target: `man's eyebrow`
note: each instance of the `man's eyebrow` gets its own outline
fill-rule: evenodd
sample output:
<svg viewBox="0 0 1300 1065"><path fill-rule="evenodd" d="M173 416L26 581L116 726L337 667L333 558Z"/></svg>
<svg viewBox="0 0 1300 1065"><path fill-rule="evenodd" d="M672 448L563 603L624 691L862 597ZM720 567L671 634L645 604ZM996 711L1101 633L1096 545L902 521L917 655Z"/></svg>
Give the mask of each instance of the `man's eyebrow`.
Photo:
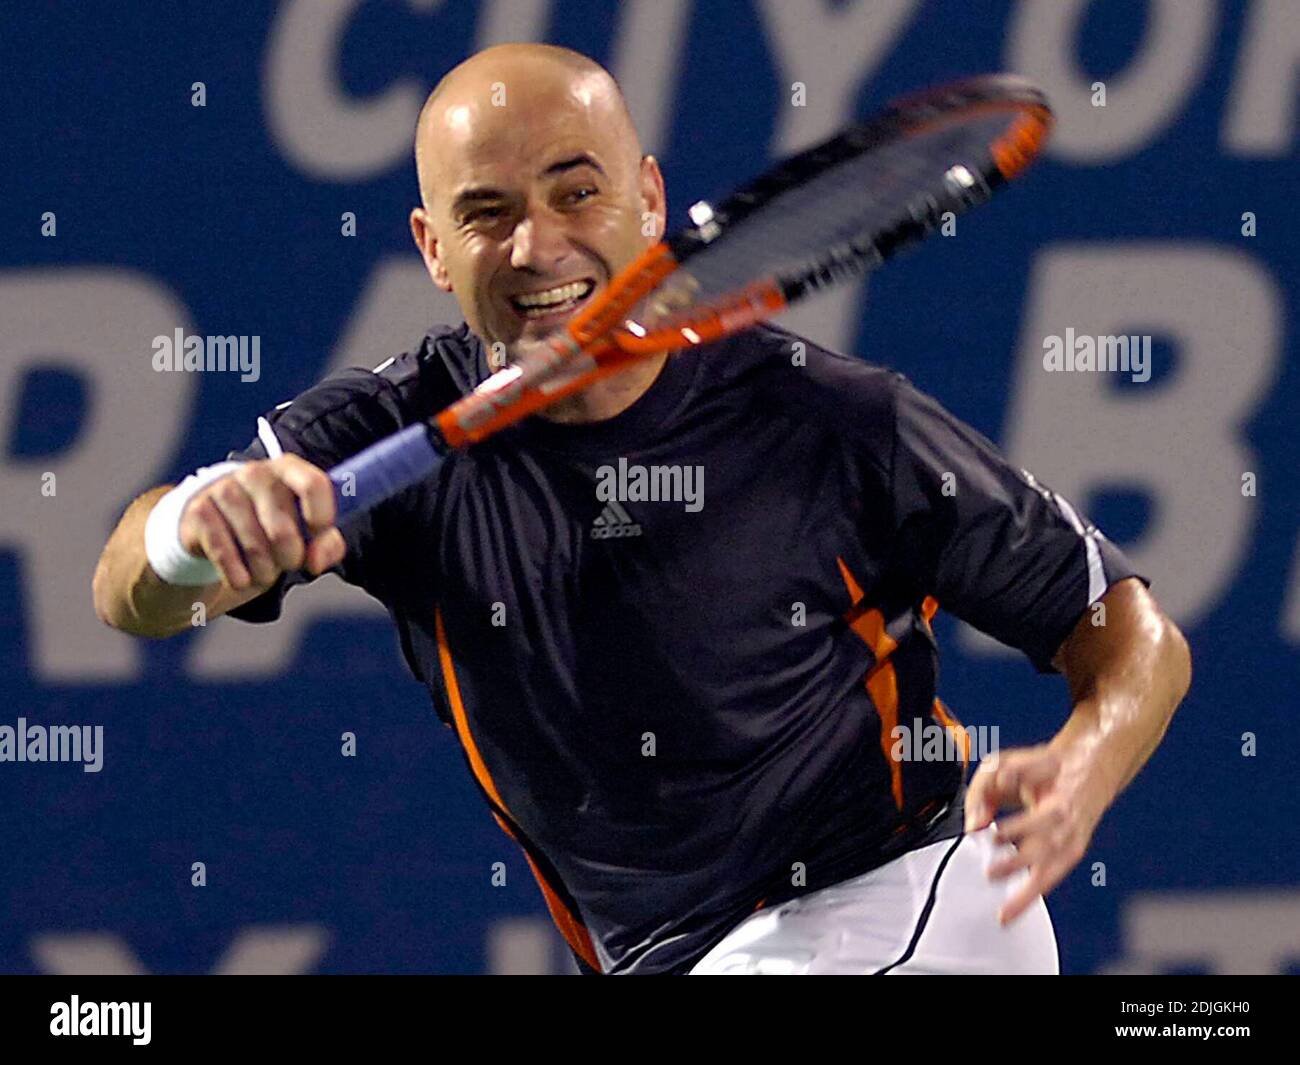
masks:
<svg viewBox="0 0 1300 1065"><path fill-rule="evenodd" d="M566 172L581 166L589 166L605 177L605 171L595 159L587 153L583 152L569 158L555 162L542 171L542 176L551 176Z"/></svg>
<svg viewBox="0 0 1300 1065"><path fill-rule="evenodd" d="M496 188L484 186L471 186L458 193L453 200L452 207L453 212L471 203L487 201L498 201L508 198L504 192Z"/></svg>
<svg viewBox="0 0 1300 1065"><path fill-rule="evenodd" d="M458 193L453 200L451 210L455 212L472 203L499 201L509 198L504 191L490 186L471 186ZM603 176L607 176L605 170L590 154L584 152L551 164L541 172L541 176L548 177L558 175L579 167L586 166L590 167Z"/></svg>

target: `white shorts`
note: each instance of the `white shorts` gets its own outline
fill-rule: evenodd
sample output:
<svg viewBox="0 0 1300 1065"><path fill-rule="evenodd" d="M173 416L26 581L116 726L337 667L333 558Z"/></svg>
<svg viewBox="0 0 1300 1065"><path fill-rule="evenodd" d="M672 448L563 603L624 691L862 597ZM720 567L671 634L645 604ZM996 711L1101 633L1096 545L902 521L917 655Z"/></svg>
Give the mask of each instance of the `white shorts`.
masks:
<svg viewBox="0 0 1300 1065"><path fill-rule="evenodd" d="M1040 897L1005 929L996 922L998 909L1029 877L1025 869L1002 881L990 881L984 871L995 857L1011 849L994 847L992 827L913 850L865 874L758 912L743 920L692 969L690 975L847 974L1059 974L1056 939L1045 902Z"/></svg>

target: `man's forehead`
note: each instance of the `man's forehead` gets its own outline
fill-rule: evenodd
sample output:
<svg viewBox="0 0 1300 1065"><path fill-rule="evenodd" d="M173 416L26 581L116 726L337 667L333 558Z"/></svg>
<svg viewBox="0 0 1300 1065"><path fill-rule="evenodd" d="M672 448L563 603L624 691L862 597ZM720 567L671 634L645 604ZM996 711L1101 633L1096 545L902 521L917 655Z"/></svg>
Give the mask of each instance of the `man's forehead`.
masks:
<svg viewBox="0 0 1300 1065"><path fill-rule="evenodd" d="M500 97L487 92L456 96L447 100L435 118L431 132L440 139L479 150L501 141L533 140L563 135L566 131L583 132L593 135L609 130L611 106L609 101L588 87L550 84L533 88L504 86Z"/></svg>
<svg viewBox="0 0 1300 1065"><path fill-rule="evenodd" d="M474 122L470 116L457 116L459 136L447 137L433 149L434 169L441 188L453 187L453 195L467 185L521 181L554 176L584 164L611 176L624 145L610 124L590 121L579 115L568 119L552 114L531 121L521 114L514 117L493 116L488 121ZM569 162L575 166L560 167Z"/></svg>

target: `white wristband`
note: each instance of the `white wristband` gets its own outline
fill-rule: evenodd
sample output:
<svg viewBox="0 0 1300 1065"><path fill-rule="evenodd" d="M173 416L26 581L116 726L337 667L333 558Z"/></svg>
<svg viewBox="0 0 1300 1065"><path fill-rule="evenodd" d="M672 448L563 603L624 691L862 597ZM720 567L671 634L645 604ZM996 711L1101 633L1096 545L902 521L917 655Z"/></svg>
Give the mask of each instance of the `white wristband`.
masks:
<svg viewBox="0 0 1300 1065"><path fill-rule="evenodd" d="M214 481L238 469L242 463L227 461L202 468L187 477L162 497L153 507L147 519L144 534L147 561L158 577L169 584L179 586L203 586L221 581L220 573L208 559L194 556L182 546L179 536L179 526L185 505L195 494Z"/></svg>

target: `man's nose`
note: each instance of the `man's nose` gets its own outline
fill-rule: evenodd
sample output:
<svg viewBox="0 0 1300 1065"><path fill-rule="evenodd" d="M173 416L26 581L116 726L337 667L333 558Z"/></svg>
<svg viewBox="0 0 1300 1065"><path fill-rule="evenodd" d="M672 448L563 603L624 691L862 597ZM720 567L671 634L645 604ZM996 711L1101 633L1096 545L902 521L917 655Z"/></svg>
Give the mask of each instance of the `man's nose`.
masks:
<svg viewBox="0 0 1300 1065"><path fill-rule="evenodd" d="M568 248L561 226L554 220L539 213L534 213L519 221L512 234L511 264L514 269L531 269L541 272L548 272L567 254Z"/></svg>

